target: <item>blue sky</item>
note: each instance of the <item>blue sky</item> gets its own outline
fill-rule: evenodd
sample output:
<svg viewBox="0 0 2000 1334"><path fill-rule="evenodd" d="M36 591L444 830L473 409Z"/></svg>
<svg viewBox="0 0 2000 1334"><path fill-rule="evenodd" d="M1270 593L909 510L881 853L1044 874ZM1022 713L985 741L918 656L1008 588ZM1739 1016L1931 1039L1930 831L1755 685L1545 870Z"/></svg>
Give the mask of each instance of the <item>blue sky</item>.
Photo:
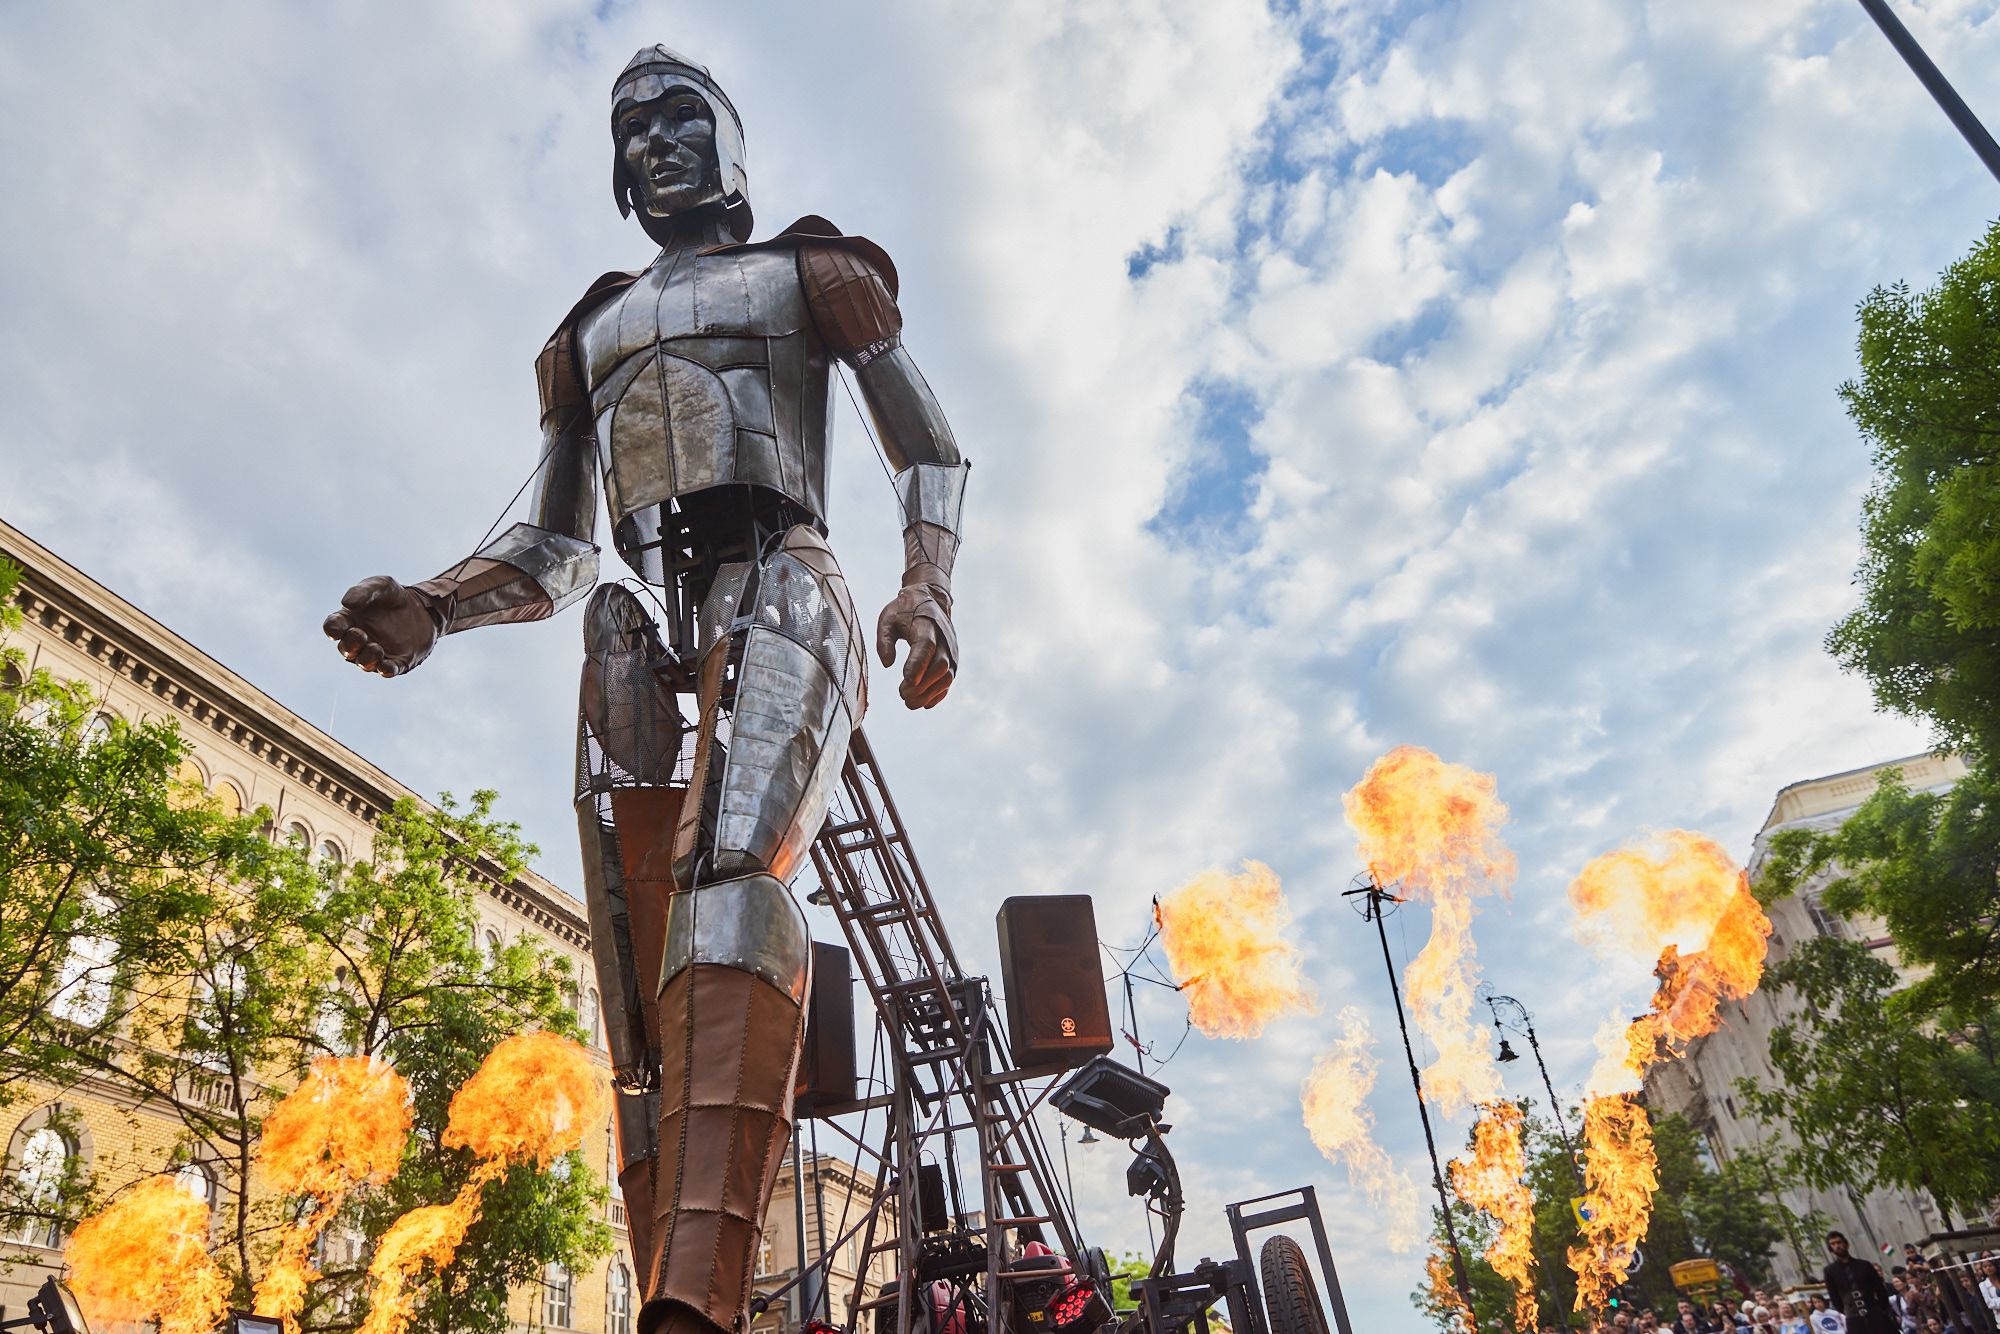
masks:
<svg viewBox="0 0 2000 1334"><path fill-rule="evenodd" d="M992 909L1011 892L1093 892L1107 939L1136 940L1152 894L1253 856L1284 877L1323 1011L1243 1044L1191 1039L1170 1067L1180 1154L1196 1184L1187 1254L1221 1251L1220 1203L1305 1179L1322 1187L1356 1319L1371 1330L1413 1329L1418 1260L1382 1252L1368 1210L1304 1135L1297 1086L1349 1003L1393 1034L1372 942L1336 896L1357 868L1338 799L1379 752L1408 741L1497 774L1522 872L1509 902L1488 901L1477 928L1488 977L1535 1009L1558 1083L1581 1083L1598 1021L1644 995L1644 971L1596 966L1574 949L1562 889L1587 858L1650 828L1690 826L1743 853L1779 786L1921 748L1819 650L1850 589L1866 457L1833 393L1853 368L1852 306L1875 283L1931 276L2000 212L1996 188L1851 0L1298 0L1094 0L727 6L466 2L420 6L14 7L1 21L0 512L421 790L498 787L560 881L576 883L567 807L575 617L455 639L407 681L363 679L335 659L315 627L354 577L432 574L483 533L537 454L531 358L585 282L650 253L608 201L605 95L633 48L663 40L711 64L743 112L761 230L813 211L882 242L902 269L909 342L975 463L959 595L965 674L945 708L906 716L881 680L869 727L964 952L990 961ZM880 470L842 408L832 527L861 602L887 598L900 554ZM2000 16L1991 0L1898 0L1898 8L1988 121L2000 121ZM1144 1240L1115 1150L1071 1151L1091 1230L1115 1248ZM1406 1093L1387 1078L1372 1103L1383 1145L1421 1180L1422 1147ZM1173 997L1145 1000L1147 1034L1179 1033Z"/></svg>

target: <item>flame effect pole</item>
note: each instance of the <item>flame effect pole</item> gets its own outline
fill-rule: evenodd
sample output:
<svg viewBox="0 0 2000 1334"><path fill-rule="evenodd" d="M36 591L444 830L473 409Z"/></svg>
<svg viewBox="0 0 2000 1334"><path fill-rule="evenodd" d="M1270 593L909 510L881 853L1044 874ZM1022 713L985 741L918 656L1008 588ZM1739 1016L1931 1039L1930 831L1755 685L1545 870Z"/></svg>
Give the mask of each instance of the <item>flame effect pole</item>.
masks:
<svg viewBox="0 0 2000 1334"><path fill-rule="evenodd" d="M1995 178L2000 178L2000 146L1913 36L1889 8L1886 0L1859 0L1863 7Z"/></svg>
<svg viewBox="0 0 2000 1334"><path fill-rule="evenodd" d="M1392 957L1387 940L1383 903L1401 901L1376 884L1371 876L1365 889L1358 891L1367 895L1365 917L1376 925L1404 1048L1433 1172L1434 1185L1439 1200L1441 1221L1452 1257L1454 1282L1469 1322L1472 1318L1473 1307L1468 1275L1452 1218L1450 1204L1421 1082L1419 1067L1415 1059Z"/></svg>

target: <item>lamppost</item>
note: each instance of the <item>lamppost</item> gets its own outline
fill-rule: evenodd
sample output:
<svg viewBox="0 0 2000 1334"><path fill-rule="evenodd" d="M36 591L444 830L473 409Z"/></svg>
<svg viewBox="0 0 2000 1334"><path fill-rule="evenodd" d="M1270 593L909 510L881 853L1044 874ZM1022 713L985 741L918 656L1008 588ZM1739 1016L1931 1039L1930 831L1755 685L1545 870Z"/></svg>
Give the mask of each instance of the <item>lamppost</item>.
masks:
<svg viewBox="0 0 2000 1334"><path fill-rule="evenodd" d="M1494 991L1490 984L1482 984L1477 994L1488 1006L1501 1045L1496 1060L1504 1064L1520 1059L1507 1040L1506 1034L1510 1031L1525 1037L1529 1044L1549 1099L1549 1104L1571 1164L1579 1196L1585 1193L1584 1179L1576 1148L1565 1124L1561 1107L1541 1053L1530 1013L1518 999Z"/></svg>
<svg viewBox="0 0 2000 1334"><path fill-rule="evenodd" d="M1913 36L1890 9L1886 0L1859 0L1863 7L1969 144L1996 178L2000 178L2000 147Z"/></svg>

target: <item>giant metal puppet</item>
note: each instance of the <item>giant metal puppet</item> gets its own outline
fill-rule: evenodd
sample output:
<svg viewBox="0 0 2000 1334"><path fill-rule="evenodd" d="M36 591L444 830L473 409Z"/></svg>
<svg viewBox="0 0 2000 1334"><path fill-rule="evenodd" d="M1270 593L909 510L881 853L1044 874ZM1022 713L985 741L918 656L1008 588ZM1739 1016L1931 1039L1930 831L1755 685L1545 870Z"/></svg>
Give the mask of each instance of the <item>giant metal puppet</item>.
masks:
<svg viewBox="0 0 2000 1334"><path fill-rule="evenodd" d="M966 468L934 397L901 343L895 269L882 249L812 216L755 243L739 115L707 70L661 46L639 51L613 85L613 196L662 248L644 271L600 277L564 319L537 359L544 444L527 517L436 578L409 586L378 576L353 586L324 626L349 661L387 677L416 668L441 636L477 626L545 618L586 594L598 577L594 533L600 472L616 550L664 609L663 625L629 587L606 584L588 598L575 789L593 945L616 1076L621 1189L629 1201L654 1201L630 1215L645 1295L640 1331L743 1329L764 1215L789 1137L810 952L808 930L788 887L823 820L866 700L865 646L845 582L824 538L832 359L851 366L896 476L907 562L901 589L879 616L875 644L886 667L908 645L900 695L912 709L938 703L957 670L950 587Z"/></svg>

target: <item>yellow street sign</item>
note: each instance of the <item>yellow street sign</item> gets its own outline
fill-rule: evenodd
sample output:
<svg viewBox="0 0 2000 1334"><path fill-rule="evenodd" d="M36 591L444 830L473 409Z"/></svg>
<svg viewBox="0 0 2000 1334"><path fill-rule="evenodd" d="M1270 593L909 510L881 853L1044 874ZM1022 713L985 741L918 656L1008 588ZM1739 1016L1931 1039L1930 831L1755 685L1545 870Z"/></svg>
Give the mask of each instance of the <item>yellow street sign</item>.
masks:
<svg viewBox="0 0 2000 1334"><path fill-rule="evenodd" d="M1713 1259L1701 1258L1674 1263L1670 1268L1673 1284L1681 1290L1721 1284L1723 1277L1720 1267Z"/></svg>

